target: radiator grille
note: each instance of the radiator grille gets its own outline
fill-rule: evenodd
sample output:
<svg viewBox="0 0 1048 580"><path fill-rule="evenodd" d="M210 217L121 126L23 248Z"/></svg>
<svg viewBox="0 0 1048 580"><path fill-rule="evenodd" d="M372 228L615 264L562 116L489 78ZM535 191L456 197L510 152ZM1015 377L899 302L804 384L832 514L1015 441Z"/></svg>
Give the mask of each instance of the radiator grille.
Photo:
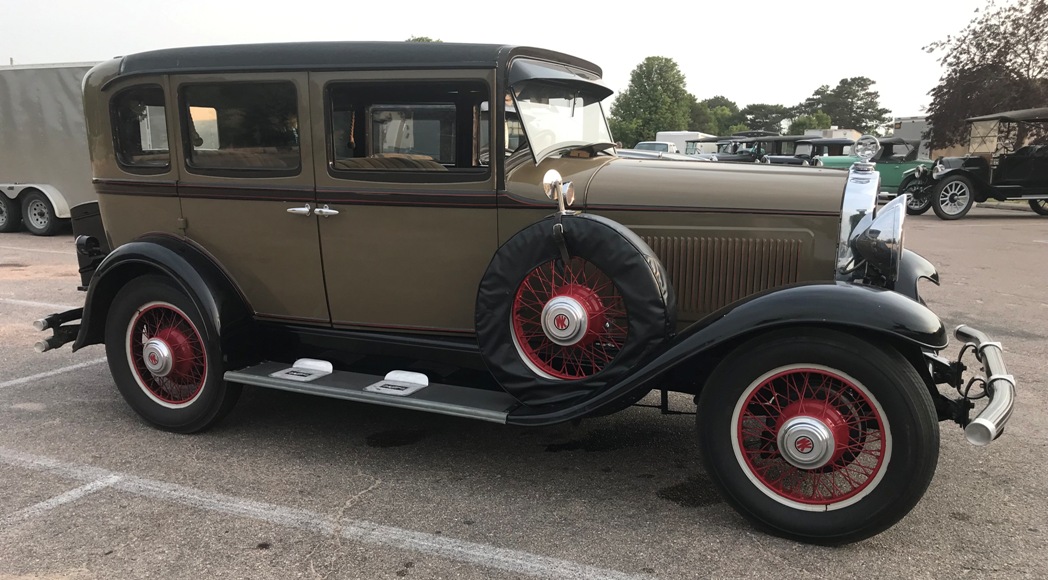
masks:
<svg viewBox="0 0 1048 580"><path fill-rule="evenodd" d="M659 257L668 271L676 293L679 311L683 314L706 314L746 296L766 289L796 282L798 278L803 241L799 239L761 239L718 237L677 237L650 236L643 238Z"/></svg>

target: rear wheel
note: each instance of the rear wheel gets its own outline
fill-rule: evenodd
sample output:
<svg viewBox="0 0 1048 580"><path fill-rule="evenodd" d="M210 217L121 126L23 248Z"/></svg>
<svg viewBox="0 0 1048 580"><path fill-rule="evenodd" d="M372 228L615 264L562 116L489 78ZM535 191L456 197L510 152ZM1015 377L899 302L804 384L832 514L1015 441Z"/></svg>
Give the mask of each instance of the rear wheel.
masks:
<svg viewBox="0 0 1048 580"><path fill-rule="evenodd" d="M1038 214L1044 216L1048 216L1048 200L1043 199L1039 200L1029 200L1029 204L1032 210Z"/></svg>
<svg viewBox="0 0 1048 580"><path fill-rule="evenodd" d="M106 352L111 372L124 399L143 419L161 429L184 433L200 431L218 421L232 408L240 394L240 386L227 384L223 379L223 357L214 331L199 313L190 298L167 279L159 276L145 276L131 281L120 290L115 297L106 322L105 335Z"/></svg>
<svg viewBox="0 0 1048 580"><path fill-rule="evenodd" d="M955 175L945 178L935 189L932 198L932 207L937 216L944 220L955 220L964 217L970 210L974 204L974 190L972 182L968 177L961 175Z"/></svg>
<svg viewBox="0 0 1048 580"><path fill-rule="evenodd" d="M707 469L728 501L746 518L772 533L806 542L837 544L861 540L883 531L905 516L923 495L934 474L938 456L939 432L934 407L926 385L908 361L896 351L838 332L810 329L776 333L750 341L733 352L713 373L700 396L697 415L701 451Z"/></svg>
<svg viewBox="0 0 1048 580"><path fill-rule="evenodd" d="M34 235L49 236L56 234L60 224L50 200L40 191L30 191L21 199L22 213L22 220L27 230Z"/></svg>
<svg viewBox="0 0 1048 580"><path fill-rule="evenodd" d="M17 200L11 199L2 193L0 193L0 233L14 232L19 230L22 220L21 216L20 205Z"/></svg>

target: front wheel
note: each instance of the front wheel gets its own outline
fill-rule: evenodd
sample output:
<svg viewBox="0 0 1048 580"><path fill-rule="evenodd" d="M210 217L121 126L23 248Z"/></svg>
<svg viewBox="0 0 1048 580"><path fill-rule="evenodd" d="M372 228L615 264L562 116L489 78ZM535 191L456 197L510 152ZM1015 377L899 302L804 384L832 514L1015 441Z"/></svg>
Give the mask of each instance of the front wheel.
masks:
<svg viewBox="0 0 1048 580"><path fill-rule="evenodd" d="M223 378L223 357L213 328L199 313L190 298L169 280L159 276L145 276L131 280L115 296L106 321L105 344L109 366L119 391L132 409L148 422L161 429L183 433L200 432L219 420L233 407L241 391L240 385L228 385Z"/></svg>
<svg viewBox="0 0 1048 580"><path fill-rule="evenodd" d="M901 354L887 347L833 331L815 329L790 330L754 339L738 348L717 367L700 395L697 418L704 465L724 496L742 516L774 534L801 541L824 544L840 544L864 539L883 531L904 517L924 494L936 469L940 436L933 403L924 381Z"/></svg>
<svg viewBox="0 0 1048 580"><path fill-rule="evenodd" d="M936 187L933 196L933 210L940 219L947 220L956 220L965 216L974 205L974 188L972 182L968 177L961 175L954 175L946 178Z"/></svg>
<svg viewBox="0 0 1048 580"><path fill-rule="evenodd" d="M1042 199L1038 200L1029 200L1029 204L1032 210L1036 213L1043 216L1048 216L1048 200Z"/></svg>
<svg viewBox="0 0 1048 580"><path fill-rule="evenodd" d="M931 208L932 202L932 195L923 188L914 177L909 177L903 181L898 190L898 195L910 194L907 203L907 214L912 215L921 215L927 212Z"/></svg>

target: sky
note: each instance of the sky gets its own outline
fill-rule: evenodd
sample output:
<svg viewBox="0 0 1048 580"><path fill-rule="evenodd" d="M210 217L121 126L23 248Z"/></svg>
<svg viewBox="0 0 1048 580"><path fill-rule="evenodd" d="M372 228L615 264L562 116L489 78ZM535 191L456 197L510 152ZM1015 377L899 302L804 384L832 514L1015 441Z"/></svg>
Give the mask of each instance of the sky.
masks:
<svg viewBox="0 0 1048 580"><path fill-rule="evenodd" d="M240 0L183 0L149 3L136 0L0 0L0 65L70 62L94 62L125 54L170 47L244 43L325 40L404 40L412 36L428 36L446 41L528 45L559 51L595 62L603 68L605 85L617 92L627 88L631 71L649 55L674 58L687 78L688 90L700 99L722 94L743 106L754 103L797 105L823 84L834 86L845 77L864 76L874 79L881 103L894 116L921 115L942 72L937 55L927 54L921 47L961 31L987 0L879 0L875 2L789 1L776 0L636 2L617 1L577 2L534 0L501 3L405 0L376 2L314 0L251 2Z"/></svg>

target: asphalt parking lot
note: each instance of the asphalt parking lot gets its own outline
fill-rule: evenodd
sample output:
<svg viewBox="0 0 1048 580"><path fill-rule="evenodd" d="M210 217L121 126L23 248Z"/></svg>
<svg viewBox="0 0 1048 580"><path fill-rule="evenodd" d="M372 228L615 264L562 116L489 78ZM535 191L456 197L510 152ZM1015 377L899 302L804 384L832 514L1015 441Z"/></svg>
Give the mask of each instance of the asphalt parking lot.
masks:
<svg viewBox="0 0 1048 580"><path fill-rule="evenodd" d="M943 286L923 285L924 298L950 328L966 322L1003 343L1008 367L1019 383L1019 403L1004 437L984 449L967 445L958 426L943 423L939 469L923 501L894 528L869 540L841 548L812 547L764 535L750 527L715 495L698 463L692 415L663 416L644 407L574 425L529 430L247 387L234 413L211 431L190 437L165 433L143 424L116 393L101 346L36 354L33 319L83 302L71 235L40 239L26 234L0 234L0 578L214 577L219 578L488 578L902 577L1043 577L1048 566L1048 219L1029 212L977 208L962 221L944 223L931 214L908 219L905 243L938 266ZM674 398L674 407L689 411L688 398Z"/></svg>

